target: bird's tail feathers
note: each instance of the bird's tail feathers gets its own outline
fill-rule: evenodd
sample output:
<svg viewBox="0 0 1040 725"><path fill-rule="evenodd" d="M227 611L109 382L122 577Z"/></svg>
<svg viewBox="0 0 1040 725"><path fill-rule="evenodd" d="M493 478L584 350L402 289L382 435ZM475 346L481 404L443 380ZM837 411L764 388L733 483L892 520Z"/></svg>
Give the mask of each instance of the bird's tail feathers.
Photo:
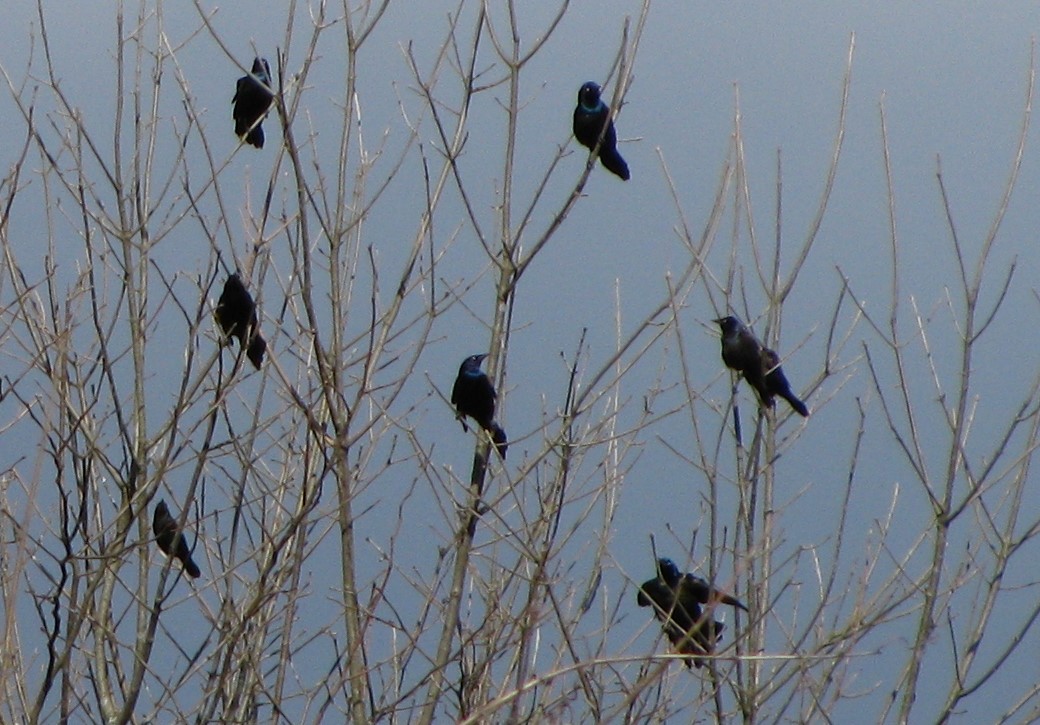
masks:
<svg viewBox="0 0 1040 725"><path fill-rule="evenodd" d="M723 594L718 598L722 603L733 606L746 612L750 610L738 599L728 594Z"/></svg>
<svg viewBox="0 0 1040 725"><path fill-rule="evenodd" d="M202 575L200 569L190 556L183 561L184 569L189 576L193 578L198 578Z"/></svg>
<svg viewBox="0 0 1040 725"><path fill-rule="evenodd" d="M503 428L493 421L487 429L490 433L498 453L505 459L508 445L506 433Z"/></svg>
<svg viewBox="0 0 1040 725"><path fill-rule="evenodd" d="M803 417L809 417L809 411L805 404L792 393L788 392L782 395L796 412Z"/></svg>
<svg viewBox="0 0 1040 725"><path fill-rule="evenodd" d="M248 133L245 140L249 144L259 149L263 148L265 140L265 137L263 129L261 125L257 124Z"/></svg>
<svg viewBox="0 0 1040 725"><path fill-rule="evenodd" d="M626 181L630 179L630 172L627 164L616 149L611 149L601 148L600 155L600 159L606 169L618 176L622 179Z"/></svg>

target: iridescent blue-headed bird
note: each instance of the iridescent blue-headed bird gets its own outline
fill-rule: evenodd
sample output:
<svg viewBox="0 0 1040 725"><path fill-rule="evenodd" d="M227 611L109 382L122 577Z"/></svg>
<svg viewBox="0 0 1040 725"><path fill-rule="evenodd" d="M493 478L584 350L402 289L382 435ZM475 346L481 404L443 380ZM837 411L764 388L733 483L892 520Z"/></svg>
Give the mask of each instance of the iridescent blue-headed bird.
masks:
<svg viewBox="0 0 1040 725"><path fill-rule="evenodd" d="M464 430L468 432L465 416L469 416L484 430L489 432L500 455L505 458L507 447L506 433L495 420L495 409L497 394L488 376L480 367L487 354L478 354L467 357L462 363L452 389L451 403L456 407L456 416L460 421Z"/></svg>
<svg viewBox="0 0 1040 725"><path fill-rule="evenodd" d="M238 78L235 95L232 100L236 135L257 148L263 148L265 137L261 122L272 106L273 96L270 69L267 60L257 56L252 63L251 74Z"/></svg>
<svg viewBox="0 0 1040 725"><path fill-rule="evenodd" d="M637 595L638 606L652 606L655 618L661 622L664 633L679 654L691 656L684 659L686 666L702 667L705 662L696 655L711 655L724 630L724 624L715 620L711 613L720 602L747 611L747 607L737 599L712 587L705 580L690 573L681 573L672 560L660 557L657 562L658 575L642 584Z"/></svg>
<svg viewBox="0 0 1040 725"><path fill-rule="evenodd" d="M792 392L790 384L780 365L780 358L776 352L764 346L741 320L732 315L714 320L721 328L721 339L722 357L726 366L741 373L746 381L756 390L763 406L773 408L775 395L784 398L799 415L808 417L809 411L803 402Z"/></svg>
<svg viewBox="0 0 1040 725"><path fill-rule="evenodd" d="M625 181L629 180L630 174L628 166L617 150L617 135L611 117L611 109L601 98L601 87L589 80L578 91L578 102L573 115L573 132L577 140L590 150L594 150L599 142L599 157L604 167Z"/></svg>

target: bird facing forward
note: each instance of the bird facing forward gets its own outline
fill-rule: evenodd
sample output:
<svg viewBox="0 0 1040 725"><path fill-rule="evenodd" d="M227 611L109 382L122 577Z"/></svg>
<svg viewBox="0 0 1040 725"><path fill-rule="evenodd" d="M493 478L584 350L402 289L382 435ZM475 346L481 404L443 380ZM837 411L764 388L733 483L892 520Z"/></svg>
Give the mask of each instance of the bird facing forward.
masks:
<svg viewBox="0 0 1040 725"><path fill-rule="evenodd" d="M214 313L217 321L225 336L238 338L240 345L246 349L246 354L256 369L260 368L267 345L258 328L258 316L255 303L236 272L228 277Z"/></svg>
<svg viewBox="0 0 1040 725"><path fill-rule="evenodd" d="M268 113L273 101L273 96L270 69L267 60L257 56L252 63L251 74L239 78L236 85L236 91L233 97L233 118L235 122L235 133L247 143L259 148L263 148L265 138L261 123L264 116Z"/></svg>
<svg viewBox="0 0 1040 725"><path fill-rule="evenodd" d="M460 366L452 391L451 402L456 408L456 416L461 423L464 431L469 430L464 417L469 416L484 430L489 432L500 455L505 458L507 447L506 433L494 419L497 394L488 376L480 367L487 354L478 354L467 357Z"/></svg>
<svg viewBox="0 0 1040 725"><path fill-rule="evenodd" d="M809 411L803 402L792 392L790 384L780 365L780 358L776 352L764 346L741 320L732 315L714 320L720 326L722 358L726 366L741 373L746 381L756 390L763 406L773 408L775 395L784 398L800 416L808 417Z"/></svg>
<svg viewBox="0 0 1040 725"><path fill-rule="evenodd" d="M152 530L161 551L168 556L172 556L180 560L186 573L193 578L198 578L201 574L200 570L191 557L191 552L184 534L177 529L177 521L171 514L165 502L161 500L155 507L153 517Z"/></svg>
<svg viewBox="0 0 1040 725"><path fill-rule="evenodd" d="M573 115L573 133L577 140L586 147L593 151L603 135L599 148L599 157L604 167L625 181L629 180L630 174L628 166L616 148L617 140L616 132L611 117L611 108L601 100L601 87L590 80L583 85L578 92L578 102Z"/></svg>
<svg viewBox="0 0 1040 725"><path fill-rule="evenodd" d="M709 585L705 580L690 573L681 573L672 560L660 557L657 562L658 576L643 583L637 595L637 604L642 607L652 606L655 618L661 622L664 633L679 654L691 655L685 659L686 666L703 667L704 661L696 655L711 655L724 630L724 624L715 620L711 613L720 602L747 611L747 607L737 599Z"/></svg>

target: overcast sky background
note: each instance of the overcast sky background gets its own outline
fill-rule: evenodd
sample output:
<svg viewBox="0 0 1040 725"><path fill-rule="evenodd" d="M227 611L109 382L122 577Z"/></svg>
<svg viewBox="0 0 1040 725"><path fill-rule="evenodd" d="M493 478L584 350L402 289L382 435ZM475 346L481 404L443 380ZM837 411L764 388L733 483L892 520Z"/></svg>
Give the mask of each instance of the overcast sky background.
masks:
<svg viewBox="0 0 1040 725"><path fill-rule="evenodd" d="M1014 155L1022 120L1033 37L1040 31L1040 5L1033 3L716 3L654 2L617 129L633 178L625 184L597 167L577 208L524 280L517 304L504 393L503 422L511 437L510 466L541 445L543 412L555 412L566 384L565 365L588 327L588 365L594 370L612 353L615 291L621 297L623 330L660 303L667 274L682 270L687 256L674 231L677 219L660 159L665 160L695 234L704 227L731 143L737 94L757 232L766 243L773 238L777 151L783 156L785 271L816 213L832 149L851 33L856 36L845 144L834 191L816 247L784 309L782 353L798 348L784 365L795 389L803 389L822 366L826 327L845 272L869 310L885 319L890 289L887 204L878 109L884 98L896 198L905 314L911 298L937 321L937 344L953 350L943 292L957 274L935 176L939 159L966 255L973 261L993 220ZM580 174L587 155L568 138L576 91L585 80L604 80L618 46L623 18L639 13L634 2L575 2L548 46L525 72L518 195L527 200L561 144L574 150L547 187L551 202L531 226L539 232ZM655 635L647 610L636 610L630 582L653 575L648 534L677 561L703 518L704 482L668 449L690 446L689 422L680 416L644 433L645 449L627 474L601 596L611 603L622 597L633 610L617 637L619 651L643 628L629 655L650 651ZM984 384L977 412L978 451L1036 375L1036 284L1040 147L1030 141L995 255L992 295L1009 259L1019 263L1009 302L1019 313L1001 315L975 363ZM783 550L824 544L833 529L856 426L856 398L875 399L863 364L807 401L814 414L778 464L779 500L790 501L782 526ZM410 42L422 68L442 40L451 3L394 3L361 55L359 94L368 141L392 158L407 140L399 109L421 110L402 50ZM114 93L114 18L109 7L43 2L61 84L92 128L109 130ZM899 517L907 521L906 540L893 535L894 556L916 536L930 511L877 416L866 440L850 517L850 540L865 545L899 485ZM235 151L230 102L240 70L204 31L176 55L219 159ZM471 137L460 164L490 234L501 183L504 116L492 93L474 106ZM272 60L285 43L285 14L279 3L207 3L217 33L241 65L248 66L255 50ZM447 395L461 358L487 349L488 330L458 306L442 320L408 390L415 401L429 395L431 380ZM414 152L366 226L383 259L392 260L410 244L423 208L421 170ZM729 392L711 320L719 315L701 286L689 298L682 325L695 379L721 407ZM235 214L259 207L281 133L270 118L265 150L240 149L222 179ZM435 442L439 463L466 477L473 446L435 395L422 402L414 417L420 439ZM335 153L336 136L321 137L322 124L334 119L343 85L342 54L330 45L320 48L306 103L326 153ZM479 280L469 310L490 320L493 281L480 248L465 224L439 275L453 281ZM35 7L19 2L7 8L0 64L17 86L24 77L37 20ZM193 275L209 275L209 245L193 243L188 226L156 248L158 262ZM432 538L446 535L422 519L428 504L419 496L409 507L419 524L396 552L408 570L433 566ZM411 480L388 480L364 494L373 508L358 528L375 542ZM27 190L10 222L22 263L31 267L41 200L38 187ZM24 140L24 124L6 91L0 95L0 165L6 172ZM174 45L200 26L195 8L164 4L162 21ZM862 691L887 678L884 652L906 647L908 639L878 641L879 659L863 657ZM1035 645L1019 651L1006 675L1018 684L1040 681ZM530 39L540 34L552 10L544 3L521 3L521 24ZM301 7L287 62L291 70L301 65L310 21ZM972 713L1004 709L995 686L969 701ZM671 342L650 354L673 377L678 369ZM230 219L236 254L245 255L250 240L245 223ZM271 277L259 291L268 311L281 304L280 288ZM713 271L724 273L728 230L710 258ZM320 562L311 562L315 599L326 598ZM959 361L938 355L937 368L952 383ZM845 359L856 357L870 332L861 324ZM638 399L653 380L626 381L627 394ZM183 123L175 90L166 97L170 119ZM172 393L158 384L150 392L159 411ZM944 425L925 430L925 441L945 442ZM765 298L751 294L751 314L765 310ZM0 367L18 367L17 355L5 351ZM878 690L868 711L878 711L888 691ZM930 694L926 677L919 697L926 714ZM920 369L923 402L928 402L926 370ZM1024 502L1035 518L1040 493ZM76 259L66 259L59 274L71 274ZM288 343L274 334L272 355ZM79 239L70 239L71 254L82 254ZM421 135L432 146L433 130L428 124ZM445 243L454 228L435 229ZM1025 589L1022 601L1035 601L1035 589ZM1020 334L1012 346L997 343Z"/></svg>

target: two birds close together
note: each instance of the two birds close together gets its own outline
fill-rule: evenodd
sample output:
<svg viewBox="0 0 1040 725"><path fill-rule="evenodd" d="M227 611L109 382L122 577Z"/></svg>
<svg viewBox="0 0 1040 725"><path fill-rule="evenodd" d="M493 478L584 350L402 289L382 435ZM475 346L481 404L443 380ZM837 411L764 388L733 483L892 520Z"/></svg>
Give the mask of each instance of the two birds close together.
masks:
<svg viewBox="0 0 1040 725"><path fill-rule="evenodd" d="M711 656L725 626L714 618L714 612L719 604L725 604L747 612L747 607L737 599L712 587L707 581L690 573L681 573L673 561L667 558L659 558L657 562L658 575L640 585L637 595L637 604L642 607L652 606L655 618L661 622L664 633L679 654L690 655L684 659L687 667L693 665L699 668L704 664L700 656Z"/></svg>

